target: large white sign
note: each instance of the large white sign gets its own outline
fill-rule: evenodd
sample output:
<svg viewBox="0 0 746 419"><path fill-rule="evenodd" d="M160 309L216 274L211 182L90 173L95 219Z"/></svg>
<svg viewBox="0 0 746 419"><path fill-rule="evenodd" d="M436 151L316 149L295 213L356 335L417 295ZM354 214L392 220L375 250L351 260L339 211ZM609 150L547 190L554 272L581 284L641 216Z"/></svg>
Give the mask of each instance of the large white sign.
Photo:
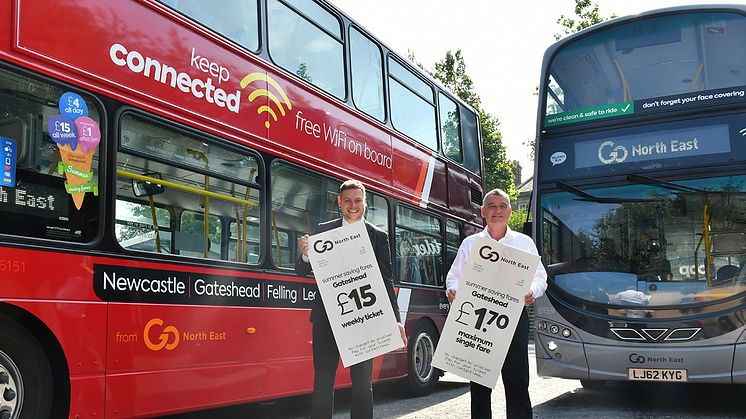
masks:
<svg viewBox="0 0 746 419"><path fill-rule="evenodd" d="M524 305L524 297L528 292L540 260L539 256L478 236L465 264L456 297L449 312L432 364L436 367L491 388L495 387Z"/></svg>
<svg viewBox="0 0 746 419"><path fill-rule="evenodd" d="M309 249L308 254L321 297L339 350L343 365L347 367L389 352L404 346L389 298L364 222L357 222L352 224L314 235L309 238Z"/></svg>

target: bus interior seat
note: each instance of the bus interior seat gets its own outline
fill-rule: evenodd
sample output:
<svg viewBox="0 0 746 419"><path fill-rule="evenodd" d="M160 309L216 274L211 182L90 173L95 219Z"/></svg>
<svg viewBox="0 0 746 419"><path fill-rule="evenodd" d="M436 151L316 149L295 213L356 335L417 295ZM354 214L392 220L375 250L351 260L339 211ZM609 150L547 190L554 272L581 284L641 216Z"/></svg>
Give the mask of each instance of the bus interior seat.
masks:
<svg viewBox="0 0 746 419"><path fill-rule="evenodd" d="M740 271L740 268L734 265L726 265L719 268L716 273L716 278L713 282L713 285L717 286L720 285L728 285L732 284L737 277Z"/></svg>

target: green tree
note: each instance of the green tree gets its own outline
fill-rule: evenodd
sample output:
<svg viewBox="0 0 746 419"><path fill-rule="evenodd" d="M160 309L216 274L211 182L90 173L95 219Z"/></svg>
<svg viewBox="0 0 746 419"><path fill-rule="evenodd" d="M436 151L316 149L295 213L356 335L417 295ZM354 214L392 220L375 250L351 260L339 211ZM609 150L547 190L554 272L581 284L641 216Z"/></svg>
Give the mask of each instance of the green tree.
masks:
<svg viewBox="0 0 746 419"><path fill-rule="evenodd" d="M567 17L562 14L557 21L563 28L563 32L554 34L556 41L567 35L574 33L606 20L618 17L614 14L607 18L600 16L599 7L593 0L575 0L575 17Z"/></svg>
<svg viewBox="0 0 746 419"><path fill-rule="evenodd" d="M508 221L508 225L512 230L522 232L524 224L528 219L528 215L526 210L520 210L514 208L510 217Z"/></svg>
<svg viewBox="0 0 746 419"><path fill-rule="evenodd" d="M489 190L498 187L504 190L514 198L517 194L514 187L514 180L512 171L513 163L507 158L500 131L498 119L484 110L481 105L481 99L474 89L473 83L466 70L466 66L460 49L455 52L447 51L445 57L436 63L434 77L459 98L475 109L479 116L483 143L485 188ZM414 62L414 56L410 52L410 60Z"/></svg>

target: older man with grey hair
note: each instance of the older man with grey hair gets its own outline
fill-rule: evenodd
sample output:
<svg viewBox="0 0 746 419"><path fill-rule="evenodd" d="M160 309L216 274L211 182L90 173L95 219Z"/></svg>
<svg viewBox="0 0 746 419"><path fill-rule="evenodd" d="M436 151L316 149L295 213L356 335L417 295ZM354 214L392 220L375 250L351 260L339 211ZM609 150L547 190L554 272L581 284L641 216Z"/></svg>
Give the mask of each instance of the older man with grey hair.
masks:
<svg viewBox="0 0 746 419"><path fill-rule="evenodd" d="M476 237L489 238L502 244L535 254L539 254L531 237L510 229L508 223L512 210L509 196L502 189L494 189L486 193L481 210L482 215L487 225L484 230L468 237L461 243L456 257L447 275L446 284L448 301L452 303L455 298L463 272L463 268L474 244ZM532 407L528 390L529 383L528 342L529 320L525 308L522 313L502 368L501 373L506 395L507 419L532 418ZM471 382L471 419L491 419L491 388ZM524 304L533 304L534 300L543 295L546 288L547 275L543 265L539 264L528 294L524 296Z"/></svg>

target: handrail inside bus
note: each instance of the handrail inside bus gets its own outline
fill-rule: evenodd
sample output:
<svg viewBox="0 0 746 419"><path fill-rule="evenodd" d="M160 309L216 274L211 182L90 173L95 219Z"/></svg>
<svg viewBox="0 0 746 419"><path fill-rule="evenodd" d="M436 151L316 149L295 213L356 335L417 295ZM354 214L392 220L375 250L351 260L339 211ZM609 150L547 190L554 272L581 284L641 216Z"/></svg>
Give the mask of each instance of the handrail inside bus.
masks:
<svg viewBox="0 0 746 419"><path fill-rule="evenodd" d="M259 208L259 203L230 196L214 192L196 188L152 177L141 175L123 170L117 169L116 174L119 176L140 180L172 188L181 190L199 195L206 196L227 201Z"/></svg>
<svg viewBox="0 0 746 419"><path fill-rule="evenodd" d="M618 60L615 58L613 61L618 72L623 86L624 98L625 102L632 100L632 96L630 88L625 76L622 68Z"/></svg>

